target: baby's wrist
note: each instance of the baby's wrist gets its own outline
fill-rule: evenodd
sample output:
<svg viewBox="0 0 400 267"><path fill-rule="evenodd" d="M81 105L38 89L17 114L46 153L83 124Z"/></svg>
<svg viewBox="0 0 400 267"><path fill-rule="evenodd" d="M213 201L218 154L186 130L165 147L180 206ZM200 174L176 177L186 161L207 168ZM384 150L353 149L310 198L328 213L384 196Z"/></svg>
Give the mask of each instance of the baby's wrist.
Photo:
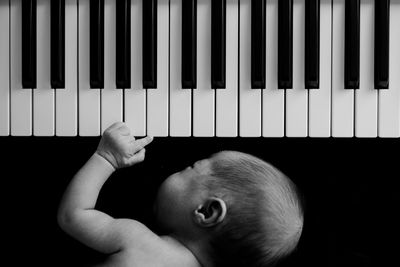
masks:
<svg viewBox="0 0 400 267"><path fill-rule="evenodd" d="M113 163L111 159L110 159L100 151L96 151L94 154L94 156L98 158L106 165L110 168L111 168L113 172L117 169L115 165Z"/></svg>

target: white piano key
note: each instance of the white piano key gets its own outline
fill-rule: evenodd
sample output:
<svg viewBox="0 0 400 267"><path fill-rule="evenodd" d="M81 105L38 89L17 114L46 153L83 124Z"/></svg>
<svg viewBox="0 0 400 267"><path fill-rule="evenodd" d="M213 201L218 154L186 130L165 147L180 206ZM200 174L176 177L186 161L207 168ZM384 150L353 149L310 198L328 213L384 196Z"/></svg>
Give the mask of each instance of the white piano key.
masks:
<svg viewBox="0 0 400 267"><path fill-rule="evenodd" d="M134 136L146 136L146 91L143 87L142 78L142 9L142 0L132 0L131 3L131 87L133 88L124 90L124 99L125 103L124 108L124 115L125 122L131 130Z"/></svg>
<svg viewBox="0 0 400 267"><path fill-rule="evenodd" d="M50 81L50 56L51 46L50 37L51 13L50 0L37 0L37 88L33 90L33 134L36 136L50 136L54 135L54 118L55 114L54 105L54 89L51 88Z"/></svg>
<svg viewBox="0 0 400 267"><path fill-rule="evenodd" d="M332 67L332 137L353 137L354 133L354 89L344 89L344 73L345 31L345 0L333 0L333 10L332 14L333 16L332 21L333 25L332 42L333 45L332 50L332 60L333 58Z"/></svg>
<svg viewBox="0 0 400 267"><path fill-rule="evenodd" d="M154 136L168 136L169 102L168 78L169 72L169 63L168 59L169 49L169 0L158 0L157 31L157 89L147 89L147 134Z"/></svg>
<svg viewBox="0 0 400 267"><path fill-rule="evenodd" d="M10 20L11 24L10 31L10 37L11 75L10 105L11 107L10 111L11 115L11 135L16 136L28 136L32 134L32 89L23 89L22 86L22 12L22 0L10 1Z"/></svg>
<svg viewBox="0 0 400 267"><path fill-rule="evenodd" d="M243 137L256 137L261 136L261 112L262 110L261 101L262 89L252 89L251 86L251 0L242 0L240 3L240 66L239 105L239 135Z"/></svg>
<svg viewBox="0 0 400 267"><path fill-rule="evenodd" d="M100 135L100 89L91 89L90 86L90 1L79 1L78 12L79 42L78 51L79 57L78 62L79 76L78 94L79 104L79 126L78 128L80 136L96 136Z"/></svg>
<svg viewBox="0 0 400 267"><path fill-rule="evenodd" d="M116 88L116 0L105 0L104 3L104 72L104 89L101 90L101 133L102 133L115 122L123 120L123 90Z"/></svg>
<svg viewBox="0 0 400 267"><path fill-rule="evenodd" d="M284 135L285 108L284 95L285 91L278 88L278 74L277 70L278 62L278 16L278 0L267 0L266 5L266 84L266 88L262 93L263 101L262 110L263 108L262 125L262 133L264 137L283 137Z"/></svg>
<svg viewBox="0 0 400 267"><path fill-rule="evenodd" d="M362 0L360 3L360 77L360 89L355 91L355 137L377 137L377 119L378 115L377 110L377 91L374 87L374 20L375 16L374 9L374 0Z"/></svg>
<svg viewBox="0 0 400 267"><path fill-rule="evenodd" d="M305 89L304 73L305 57L304 50L305 52L305 0L295 0L293 3L293 88L285 90L286 96L286 136L291 137L306 137L308 134L308 90Z"/></svg>
<svg viewBox="0 0 400 267"><path fill-rule="evenodd" d="M216 135L220 137L236 137L238 133L238 76L238 34L239 12L238 0L231 0L226 2L226 82L226 89L216 89Z"/></svg>
<svg viewBox="0 0 400 267"><path fill-rule="evenodd" d="M9 55L10 51L9 42L10 38L9 33L9 1L4 0L0 0L0 64L0 136L5 136L9 135L9 91L10 93L9 76L10 73L9 68Z"/></svg>
<svg viewBox="0 0 400 267"><path fill-rule="evenodd" d="M389 90L379 90L379 137L387 137L396 138L400 137L400 48L400 38L398 25L400 25L400 0L392 0L390 8L390 44L389 67Z"/></svg>
<svg viewBox="0 0 400 267"><path fill-rule="evenodd" d="M192 89L182 89L181 77L182 67L181 69L182 41L182 0L171 0L170 15L170 136L191 136L191 105Z"/></svg>
<svg viewBox="0 0 400 267"><path fill-rule="evenodd" d="M211 0L199 0L197 3L197 89L193 89L193 136L214 136L215 129L215 90L211 88L211 10Z"/></svg>
<svg viewBox="0 0 400 267"><path fill-rule="evenodd" d="M321 0L320 3L320 70L319 89L313 90L309 90L309 137L330 137L331 133L331 65L332 41L331 37L332 31L332 0Z"/></svg>
<svg viewBox="0 0 400 267"><path fill-rule="evenodd" d="M65 89L58 89L55 91L56 97L56 136L77 136L77 115L78 111L77 100L77 84L78 70L77 66L78 62L78 47L77 40L78 34L77 29L78 25L77 0L65 0L65 40L69 40L65 44Z"/></svg>

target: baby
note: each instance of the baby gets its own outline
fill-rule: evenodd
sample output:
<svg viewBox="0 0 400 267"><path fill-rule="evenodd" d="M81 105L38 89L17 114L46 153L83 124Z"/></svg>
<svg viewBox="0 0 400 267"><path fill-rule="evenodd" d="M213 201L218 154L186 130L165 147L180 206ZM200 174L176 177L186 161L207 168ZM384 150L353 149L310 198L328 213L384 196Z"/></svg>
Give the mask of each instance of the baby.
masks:
<svg viewBox="0 0 400 267"><path fill-rule="evenodd" d="M132 136L128 127L123 123L115 123L105 131L96 151L74 177L63 196L58 213L58 221L61 228L75 238L93 249L109 255L108 260L101 266L128 266L132 267L161 266L183 267L200 266L270 266L291 253L297 245L302 232L303 220L303 211L296 187L287 177L274 167L258 158L247 154L231 151L224 151L214 154L209 158L198 161L193 165L167 178L160 187L154 205L155 215L159 223L168 235L158 236L140 222L130 219L117 219L95 209L96 200L103 185L113 172L118 169L134 165L145 159L145 147L152 141L152 137L147 137L137 140Z"/></svg>

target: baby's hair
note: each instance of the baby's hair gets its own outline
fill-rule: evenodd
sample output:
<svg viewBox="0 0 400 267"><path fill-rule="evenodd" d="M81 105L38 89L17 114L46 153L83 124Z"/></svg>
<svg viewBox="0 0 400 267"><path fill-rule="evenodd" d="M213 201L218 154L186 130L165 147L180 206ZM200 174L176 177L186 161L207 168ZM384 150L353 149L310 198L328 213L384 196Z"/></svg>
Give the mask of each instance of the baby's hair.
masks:
<svg viewBox="0 0 400 267"><path fill-rule="evenodd" d="M206 181L204 186L211 194L224 200L227 206L227 215L224 221L213 230L211 241L211 252L218 266L271 266L294 251L300 239L303 223L303 209L299 193L294 183L281 172L270 164L252 155L234 151L222 151L212 156L211 165L211 178Z"/></svg>

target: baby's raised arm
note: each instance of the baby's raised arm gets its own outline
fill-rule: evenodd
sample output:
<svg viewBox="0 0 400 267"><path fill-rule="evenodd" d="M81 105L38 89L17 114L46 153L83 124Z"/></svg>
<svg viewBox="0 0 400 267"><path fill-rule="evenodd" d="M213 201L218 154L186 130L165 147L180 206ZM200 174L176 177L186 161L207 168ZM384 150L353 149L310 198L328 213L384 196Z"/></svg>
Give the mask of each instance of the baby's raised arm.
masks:
<svg viewBox="0 0 400 267"><path fill-rule="evenodd" d="M140 234L146 234L145 227L138 222L132 226L132 220L116 219L100 211L94 209L100 190L109 177L116 169L131 166L144 160L145 154L145 146L152 142L152 136L137 140L132 136L128 127L123 123L115 123L106 130L103 135L96 151L74 177L65 192L58 211L58 221L61 228L75 238L90 247L104 253L112 253L120 250L126 240L124 234L128 231L132 233L136 231Z"/></svg>

